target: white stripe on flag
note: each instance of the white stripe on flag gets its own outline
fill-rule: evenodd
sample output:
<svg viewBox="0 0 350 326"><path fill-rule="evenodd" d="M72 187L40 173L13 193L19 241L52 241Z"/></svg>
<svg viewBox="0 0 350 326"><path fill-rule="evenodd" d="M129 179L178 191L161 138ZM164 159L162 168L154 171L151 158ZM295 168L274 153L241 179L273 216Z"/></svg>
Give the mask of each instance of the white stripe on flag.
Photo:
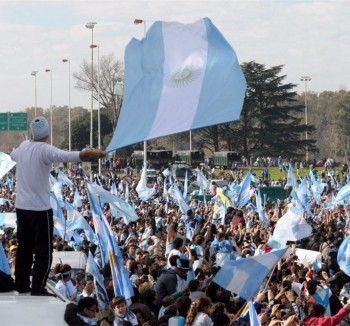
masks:
<svg viewBox="0 0 350 326"><path fill-rule="evenodd" d="M180 23L174 22L169 23L165 22L162 23L162 29L165 61L164 66L163 85L157 113L151 130L157 130L162 129L164 125L171 125L175 133L185 129L191 129L192 122L195 116L198 105L207 59L208 46L206 26L203 19L192 24L185 25ZM173 40L184 40L180 43Z"/></svg>

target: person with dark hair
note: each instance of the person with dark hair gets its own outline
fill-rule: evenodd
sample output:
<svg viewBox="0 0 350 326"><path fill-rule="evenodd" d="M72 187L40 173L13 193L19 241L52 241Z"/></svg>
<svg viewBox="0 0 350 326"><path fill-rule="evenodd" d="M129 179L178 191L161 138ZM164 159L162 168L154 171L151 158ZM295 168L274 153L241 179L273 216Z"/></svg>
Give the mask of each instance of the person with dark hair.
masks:
<svg viewBox="0 0 350 326"><path fill-rule="evenodd" d="M226 299L225 290L217 284L213 282L211 282L207 288L206 291L206 296L210 298L212 303L222 302L226 302L227 301Z"/></svg>
<svg viewBox="0 0 350 326"><path fill-rule="evenodd" d="M78 162L91 159L98 159L104 157L105 153L101 150L89 149L82 151L67 152L48 144L49 134L49 125L46 117L35 117L30 125L33 140L26 140L10 154L12 160L16 162L16 198L15 202L17 218L17 233L18 245L16 258L15 279L15 289L20 293L31 292L31 295L53 295L46 290L46 282L51 268L53 247L53 213L50 200L50 189L49 176L53 163L70 162ZM32 282L29 281L32 273ZM31 270L33 264L33 273Z"/></svg>
<svg viewBox="0 0 350 326"><path fill-rule="evenodd" d="M182 255L181 249L182 249L184 242L183 244L183 239L177 237L177 238L174 239L173 244L173 248L169 253L167 260L167 268L170 268L171 266L170 261L170 257L175 255L180 256Z"/></svg>
<svg viewBox="0 0 350 326"><path fill-rule="evenodd" d="M55 287L60 294L65 297L71 301L75 300L77 296L77 290L74 285L71 279L71 266L68 264L56 264L55 268L54 269L55 277L57 281Z"/></svg>
<svg viewBox="0 0 350 326"><path fill-rule="evenodd" d="M191 300L188 296L182 296L178 298L177 298L176 302L177 310L177 315L186 318L187 315L192 301Z"/></svg>
<svg viewBox="0 0 350 326"><path fill-rule="evenodd" d="M115 317L114 324L115 326L119 326L123 321L127 321L131 323L133 325L138 325L138 321L136 316L132 311L128 309L126 303L126 299L122 296L117 296L112 299L111 306L115 313Z"/></svg>
<svg viewBox="0 0 350 326"><path fill-rule="evenodd" d="M73 326L93 325L97 325L97 320L96 316L98 312L98 305L96 299L90 297L86 297L81 299L78 304L74 303L69 303L66 307L64 318L68 325Z"/></svg>
<svg viewBox="0 0 350 326"><path fill-rule="evenodd" d="M321 304L315 303L307 303L305 307L305 318L303 322L303 326L334 326L339 324L347 315L350 311L350 303L348 303L342 308L339 311L335 316L328 317L324 317L325 312L325 308Z"/></svg>
<svg viewBox="0 0 350 326"><path fill-rule="evenodd" d="M161 300L166 296L172 295L178 292L181 294L183 289L186 288L187 271L190 269L190 261L185 259L181 259L178 255L170 256L169 262L171 267L163 271L155 284L155 289L157 296L158 303L161 303Z"/></svg>
<svg viewBox="0 0 350 326"><path fill-rule="evenodd" d="M318 281L312 279L307 282L307 286L308 296L307 302L312 303L317 303L322 304L322 305L325 309L325 313L326 317L331 315L330 308L330 303L329 299L332 294L331 290L327 287L322 287L318 285Z"/></svg>
<svg viewBox="0 0 350 326"><path fill-rule="evenodd" d="M204 297L206 296L204 292L200 290L200 284L199 280L195 279L193 279L188 283L189 293L189 298L193 301L198 298L200 297Z"/></svg>

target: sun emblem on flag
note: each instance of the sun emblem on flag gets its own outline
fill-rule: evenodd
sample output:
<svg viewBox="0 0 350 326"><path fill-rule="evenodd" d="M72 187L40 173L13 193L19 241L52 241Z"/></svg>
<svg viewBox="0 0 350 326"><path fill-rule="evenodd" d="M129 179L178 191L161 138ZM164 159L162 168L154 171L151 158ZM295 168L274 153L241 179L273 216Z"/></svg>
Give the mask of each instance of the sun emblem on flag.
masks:
<svg viewBox="0 0 350 326"><path fill-rule="evenodd" d="M187 86L198 78L202 72L202 70L200 67L190 66L186 66L178 70L170 76L170 85L173 87L180 87Z"/></svg>

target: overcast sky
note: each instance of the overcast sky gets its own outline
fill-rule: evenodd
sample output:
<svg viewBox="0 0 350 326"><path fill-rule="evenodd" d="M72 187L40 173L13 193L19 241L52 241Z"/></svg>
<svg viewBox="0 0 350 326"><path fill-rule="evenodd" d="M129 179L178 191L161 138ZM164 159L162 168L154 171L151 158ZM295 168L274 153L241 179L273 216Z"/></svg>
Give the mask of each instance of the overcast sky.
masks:
<svg viewBox="0 0 350 326"><path fill-rule="evenodd" d="M91 31L84 26L88 22L97 22L94 31L94 43L100 45L100 56L113 52L117 60L123 61L124 49L132 37L143 38L143 25L133 25L134 18L145 19L147 28L157 20L190 23L204 17L210 18L236 51L240 63L254 60L269 67L275 65L284 65L283 74L287 76L286 82L298 84L297 91L301 93L304 89L304 85L300 80L301 76L310 76L311 80L308 84L308 90L315 92L345 90L350 89L350 31L349 26L350 4L348 0L329 1L264 0L198 1L200 0L174 1L165 0L141 1L128 0L124 1L80 1L76 0L64 1L1 1L0 2L1 69L0 78L0 112L22 111L26 108L34 105L34 78L30 73L37 70L37 107L50 108L50 75L44 69L51 69L53 82L53 105L59 106L68 104L68 64L61 63L63 58L71 59L71 72L77 72L84 59L90 60ZM71 106L90 107L90 93L75 90L73 77L71 83Z"/></svg>

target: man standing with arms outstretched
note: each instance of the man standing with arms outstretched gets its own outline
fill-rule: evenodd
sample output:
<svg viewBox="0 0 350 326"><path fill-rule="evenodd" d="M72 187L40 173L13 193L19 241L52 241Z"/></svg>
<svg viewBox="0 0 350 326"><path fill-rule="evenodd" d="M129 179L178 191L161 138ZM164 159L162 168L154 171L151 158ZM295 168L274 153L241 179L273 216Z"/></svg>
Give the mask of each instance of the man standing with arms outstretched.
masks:
<svg viewBox="0 0 350 326"><path fill-rule="evenodd" d="M45 117L35 117L30 125L33 140L26 140L17 148L12 151L11 156L12 160L16 162L16 193L17 233L18 243L15 272L15 289L20 293L32 292L30 294L44 296L51 295L45 288L47 279L51 268L53 246L52 242L53 234L53 213L50 202L50 193L49 174L52 168L52 163L71 162L77 162L92 159L100 159L106 154L101 150L89 149L82 151L67 152L50 145L47 142L49 138L49 124ZM34 255L34 261L31 288L30 281L31 269Z"/></svg>

